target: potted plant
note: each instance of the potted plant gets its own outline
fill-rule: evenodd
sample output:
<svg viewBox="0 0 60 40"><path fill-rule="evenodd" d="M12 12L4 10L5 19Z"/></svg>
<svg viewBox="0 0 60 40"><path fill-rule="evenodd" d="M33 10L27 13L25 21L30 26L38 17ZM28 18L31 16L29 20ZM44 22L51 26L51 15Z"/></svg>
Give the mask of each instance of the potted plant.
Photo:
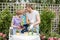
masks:
<svg viewBox="0 0 60 40"><path fill-rule="evenodd" d="M19 30L16 30L16 35L20 35Z"/></svg>
<svg viewBox="0 0 60 40"><path fill-rule="evenodd" d="M30 35L34 35L33 34L32 30L28 30L28 34Z"/></svg>

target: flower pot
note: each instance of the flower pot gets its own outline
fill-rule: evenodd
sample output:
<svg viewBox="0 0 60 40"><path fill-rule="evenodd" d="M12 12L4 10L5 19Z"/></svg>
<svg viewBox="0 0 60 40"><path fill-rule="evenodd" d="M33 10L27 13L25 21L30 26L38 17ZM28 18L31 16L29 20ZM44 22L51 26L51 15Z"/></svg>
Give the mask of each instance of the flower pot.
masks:
<svg viewBox="0 0 60 40"><path fill-rule="evenodd" d="M37 35L37 33L33 33L33 35Z"/></svg>
<svg viewBox="0 0 60 40"><path fill-rule="evenodd" d="M15 34L19 36L20 34L21 33L17 33Z"/></svg>
<svg viewBox="0 0 60 40"><path fill-rule="evenodd" d="M28 32L24 32L24 35L27 36L28 36Z"/></svg>
<svg viewBox="0 0 60 40"><path fill-rule="evenodd" d="M29 35L33 35L32 32L29 32Z"/></svg>

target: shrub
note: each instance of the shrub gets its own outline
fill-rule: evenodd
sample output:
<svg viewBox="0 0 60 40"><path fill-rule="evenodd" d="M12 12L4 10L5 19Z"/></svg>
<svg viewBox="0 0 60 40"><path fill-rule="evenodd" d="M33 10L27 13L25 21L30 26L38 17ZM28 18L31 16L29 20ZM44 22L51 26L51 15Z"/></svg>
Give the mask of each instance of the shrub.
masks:
<svg viewBox="0 0 60 40"><path fill-rule="evenodd" d="M59 16L59 35L60 33L60 14Z"/></svg>
<svg viewBox="0 0 60 40"><path fill-rule="evenodd" d="M11 24L11 22L12 14L10 14L9 9L10 8L7 8L3 10L0 14L0 32L1 32L8 35L9 33L9 28Z"/></svg>
<svg viewBox="0 0 60 40"><path fill-rule="evenodd" d="M46 36L50 36L49 35L51 31L51 18L52 20L55 16L55 13L51 11L46 8L41 12L40 17L41 15L41 21L40 28L40 32L46 35Z"/></svg>

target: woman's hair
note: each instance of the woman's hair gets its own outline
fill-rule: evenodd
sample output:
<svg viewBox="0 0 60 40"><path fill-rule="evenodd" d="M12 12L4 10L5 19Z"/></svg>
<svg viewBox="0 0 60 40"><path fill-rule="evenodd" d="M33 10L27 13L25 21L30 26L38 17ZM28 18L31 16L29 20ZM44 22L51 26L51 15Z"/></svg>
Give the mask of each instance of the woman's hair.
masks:
<svg viewBox="0 0 60 40"><path fill-rule="evenodd" d="M32 4L26 4L26 7L33 9L33 8Z"/></svg>

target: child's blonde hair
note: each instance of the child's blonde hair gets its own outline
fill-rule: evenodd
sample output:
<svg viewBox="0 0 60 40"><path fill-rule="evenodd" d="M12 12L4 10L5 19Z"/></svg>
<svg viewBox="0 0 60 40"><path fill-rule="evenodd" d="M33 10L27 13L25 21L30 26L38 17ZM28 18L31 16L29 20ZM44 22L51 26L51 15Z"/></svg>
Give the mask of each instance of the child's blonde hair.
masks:
<svg viewBox="0 0 60 40"><path fill-rule="evenodd" d="M23 12L24 14L24 10L20 9L22 10L17 10L16 13L18 15L22 15Z"/></svg>

